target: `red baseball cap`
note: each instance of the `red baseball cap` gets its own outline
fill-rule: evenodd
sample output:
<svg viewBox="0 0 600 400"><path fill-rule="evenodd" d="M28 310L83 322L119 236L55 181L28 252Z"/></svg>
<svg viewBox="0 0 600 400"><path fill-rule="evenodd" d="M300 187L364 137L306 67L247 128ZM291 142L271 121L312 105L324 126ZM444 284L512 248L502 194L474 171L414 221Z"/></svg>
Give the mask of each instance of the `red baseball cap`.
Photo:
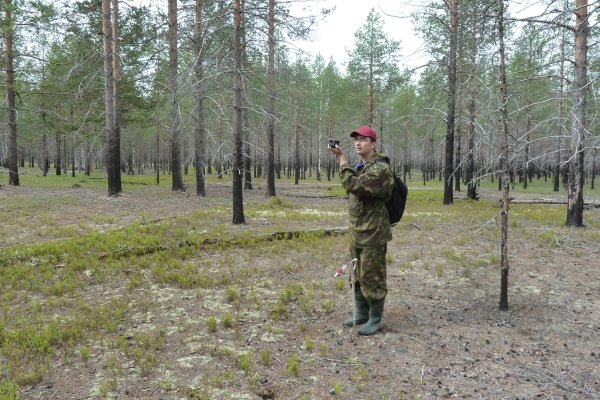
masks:
<svg viewBox="0 0 600 400"><path fill-rule="evenodd" d="M368 126L362 126L350 134L351 137L354 137L358 135L371 138L375 143L377 139L376 131L372 128Z"/></svg>

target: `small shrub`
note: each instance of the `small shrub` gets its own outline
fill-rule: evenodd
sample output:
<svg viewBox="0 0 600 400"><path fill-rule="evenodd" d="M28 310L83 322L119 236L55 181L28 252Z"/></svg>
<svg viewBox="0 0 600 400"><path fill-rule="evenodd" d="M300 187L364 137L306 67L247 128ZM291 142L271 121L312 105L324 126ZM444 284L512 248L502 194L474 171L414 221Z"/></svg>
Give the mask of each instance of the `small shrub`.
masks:
<svg viewBox="0 0 600 400"><path fill-rule="evenodd" d="M269 366L271 361L271 351L270 349L266 349L262 351L261 350L260 356L261 354L261 361L264 366Z"/></svg>
<svg viewBox="0 0 600 400"><path fill-rule="evenodd" d="M271 310L271 315L273 320L278 320L286 316L287 312L287 308L285 302L281 300L279 300L275 307Z"/></svg>
<svg viewBox="0 0 600 400"><path fill-rule="evenodd" d="M227 328L231 328L233 325L233 315L229 312L225 312L223 316L222 317L222 323L223 327Z"/></svg>
<svg viewBox="0 0 600 400"><path fill-rule="evenodd" d="M343 389L343 385L339 382L335 384L333 390L334 396L338 397L341 396L342 391Z"/></svg>
<svg viewBox="0 0 600 400"><path fill-rule="evenodd" d="M305 344L307 351L311 352L313 351L315 346L314 342L309 338L311 337L306 336L305 340Z"/></svg>
<svg viewBox="0 0 600 400"><path fill-rule="evenodd" d="M298 377L299 375L299 368L300 370L298 355L295 353L290 356L290 357L287 364L286 370L289 376L294 377Z"/></svg>
<svg viewBox="0 0 600 400"><path fill-rule="evenodd" d="M325 313L329 313L333 311L335 308L335 302L329 299L325 299L322 304L323 309Z"/></svg>
<svg viewBox="0 0 600 400"><path fill-rule="evenodd" d="M3 379L0 383L0 399L11 400L16 400L20 399L18 385L14 382Z"/></svg>
<svg viewBox="0 0 600 400"><path fill-rule="evenodd" d="M251 372L252 368L252 355L249 351L240 355L237 362L238 366L245 374L249 374Z"/></svg>
<svg viewBox="0 0 600 400"><path fill-rule="evenodd" d="M232 303L236 301L240 298L240 296L238 288L234 286L231 286L227 288L226 292L227 302Z"/></svg>
<svg viewBox="0 0 600 400"><path fill-rule="evenodd" d="M88 359L89 361L90 354L90 350L87 346L83 346L80 350L80 354L83 361L87 363Z"/></svg>
<svg viewBox="0 0 600 400"><path fill-rule="evenodd" d="M209 317L206 323L207 325L207 330L210 332L216 332L217 330L217 319L214 317Z"/></svg>
<svg viewBox="0 0 600 400"><path fill-rule="evenodd" d="M117 383L115 379L105 379L100 383L99 390L100 395L104 398L108 398L110 393L115 392L117 389Z"/></svg>

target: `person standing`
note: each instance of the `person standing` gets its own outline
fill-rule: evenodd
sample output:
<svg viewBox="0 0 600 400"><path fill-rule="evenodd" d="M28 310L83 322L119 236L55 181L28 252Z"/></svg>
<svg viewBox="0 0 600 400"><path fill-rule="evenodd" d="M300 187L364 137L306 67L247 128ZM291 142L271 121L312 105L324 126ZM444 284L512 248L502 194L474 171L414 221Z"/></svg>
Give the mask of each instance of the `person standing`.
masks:
<svg viewBox="0 0 600 400"><path fill-rule="evenodd" d="M350 250L352 258L357 259L355 274L355 282L352 282L356 312L355 318L344 321L343 326L365 325L358 329L359 335L371 335L383 328L382 316L387 289L386 262L387 244L392 238L388 212L385 203L390 198L394 184L389 158L376 152L377 136L376 131L368 126L362 126L349 135L354 138L355 150L361 159L355 167L348 164L344 152L338 145L329 149L338 159L340 166L340 177L342 186L349 195Z"/></svg>

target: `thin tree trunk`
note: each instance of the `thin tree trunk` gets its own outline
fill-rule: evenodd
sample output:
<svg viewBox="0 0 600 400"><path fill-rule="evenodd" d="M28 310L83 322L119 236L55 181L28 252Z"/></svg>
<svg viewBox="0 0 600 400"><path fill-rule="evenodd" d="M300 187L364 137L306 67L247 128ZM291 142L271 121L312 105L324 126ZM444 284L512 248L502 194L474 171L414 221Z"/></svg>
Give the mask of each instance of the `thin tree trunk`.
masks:
<svg viewBox="0 0 600 400"><path fill-rule="evenodd" d="M112 14L113 60L113 89L114 117L115 121L114 126L114 152L111 156L115 165L114 185L118 193L122 192L121 171L121 133L122 129L120 83L121 85L121 61L120 48L119 25L119 7L118 9L119 0L112 0Z"/></svg>
<svg viewBox="0 0 600 400"><path fill-rule="evenodd" d="M526 102L527 104L525 108L526 116L526 122L525 145L524 151L523 170L523 177L524 175L523 184L523 189L528 189L529 174L530 166L529 168L530 145L530 133L532 120L531 113L531 107L529 97L529 86L530 85L526 84Z"/></svg>
<svg viewBox="0 0 600 400"><path fill-rule="evenodd" d="M108 186L108 196L118 196L120 189L118 185L118 178L120 171L119 160L116 159L115 154L119 154L117 148L119 145L116 136L113 92L114 88L113 49L113 35L111 23L111 0L102 0L102 22L104 41L104 89L105 116L107 140L107 152L106 156L107 164Z"/></svg>
<svg viewBox="0 0 600 400"><path fill-rule="evenodd" d="M464 84L464 75L463 71L464 59L464 46L457 43L457 54L458 52L457 58L460 68L457 65L457 89L455 97L457 98L456 105L455 135L456 153L454 158L455 162L454 171L454 189L457 193L461 191L462 170L462 151L463 131L462 127L463 101L464 96L462 88ZM464 31L464 27L459 24L461 32Z"/></svg>
<svg viewBox="0 0 600 400"><path fill-rule="evenodd" d="M297 185L299 184L301 167L300 164L300 134L299 115L298 105L296 100L294 123L295 130L294 135L294 184Z"/></svg>
<svg viewBox="0 0 600 400"><path fill-rule="evenodd" d="M205 159L206 155L205 142L205 125L203 113L203 103L204 93L203 78L204 72L203 67L202 36L202 10L203 0L196 0L195 5L194 53L195 57L194 71L196 80L194 93L195 97L195 167L196 189L196 194L202 197L206 197L205 168Z"/></svg>
<svg viewBox="0 0 600 400"><path fill-rule="evenodd" d="M85 152L84 156L85 158L84 175L86 176L90 176L92 168L91 165L90 149L89 140L86 139L85 146Z"/></svg>
<svg viewBox="0 0 600 400"><path fill-rule="evenodd" d="M319 83L319 102L318 111L317 144L317 153L316 174L316 178L319 182L321 179L321 164L322 152L321 148L322 138L323 109L323 93L322 95L323 85L322 78L320 78Z"/></svg>
<svg viewBox="0 0 600 400"><path fill-rule="evenodd" d="M275 107L275 28L275 8L276 0L269 0L268 7L268 42L267 91L267 181L267 196L276 196L275 183L275 148L274 139Z"/></svg>
<svg viewBox="0 0 600 400"><path fill-rule="evenodd" d="M571 128L571 153L569 163L568 198L567 203L567 215L566 226L583 227L583 210L584 202L583 195L584 173L584 152L586 121L585 111L587 86L587 47L588 19L588 7L587 0L576 0L576 19L574 68L572 117Z"/></svg>
<svg viewBox="0 0 600 400"><path fill-rule="evenodd" d="M249 137L250 133L250 128L247 103L248 105L248 85L247 80L243 75L243 91L244 105L242 114L243 122L243 146L244 150L243 155L243 182L244 180L243 186L245 190L252 190L252 176L251 172L252 168L252 162L250 141ZM242 68L247 70L248 62L246 47L247 45L246 30L246 19L242 13L241 27L242 53ZM245 0L241 0L241 6L243 10L245 7Z"/></svg>
<svg viewBox="0 0 600 400"><path fill-rule="evenodd" d="M467 189L467 198L474 200L478 200L477 188L477 184L474 179L475 165L474 150L475 152L475 128L476 116L477 78L477 54L478 50L477 35L477 8L476 4L473 8L471 35L471 64L469 86L469 103L468 107L469 111L468 138L468 149L466 175Z"/></svg>
<svg viewBox="0 0 600 400"><path fill-rule="evenodd" d="M178 54L177 37L178 33L177 4L177 0L168 0L168 19L169 53L169 81L171 93L171 126L172 130L171 151L172 187L172 191L185 191L182 174L181 165L181 117L179 111L178 72Z"/></svg>
<svg viewBox="0 0 600 400"><path fill-rule="evenodd" d="M242 143L243 135L243 92L242 49L242 36L241 27L242 12L240 0L234 0L234 49L234 147L234 151L232 177L233 183L233 213L232 224L241 224L245 223L243 208L243 198L242 177L243 159Z"/></svg>
<svg viewBox="0 0 600 400"><path fill-rule="evenodd" d="M453 204L453 190L454 154L454 137L455 123L456 101L456 66L458 23L458 0L447 0L446 3L449 9L451 18L450 35L450 43L448 67L448 89L447 122L445 156L444 181L444 195L443 204Z"/></svg>
<svg viewBox="0 0 600 400"><path fill-rule="evenodd" d="M501 101L500 113L502 130L501 135L501 143L500 166L502 177L502 181L503 193L501 209L501 277L500 299L499 308L504 311L508 309L508 276L509 272L508 253L508 223L509 201L509 173L508 124L508 113L507 109L508 87L506 77L504 35L504 0L498 0L498 19L497 23L498 27L499 46L500 66L499 64Z"/></svg>
<svg viewBox="0 0 600 400"><path fill-rule="evenodd" d="M594 154L592 162L591 173L591 183L590 188L591 190L595 190L595 179L597 171L597 169L598 147L594 149Z"/></svg>
<svg viewBox="0 0 600 400"><path fill-rule="evenodd" d="M62 175L62 162L61 157L62 157L61 153L60 136L58 133L54 135L56 143L56 160L54 163L54 169L56 173L57 177L58 176Z"/></svg>
<svg viewBox="0 0 600 400"><path fill-rule="evenodd" d="M4 38L6 66L6 100L7 112L8 148L8 161L9 177L8 181L9 185L19 186L18 159L17 132L17 124L16 126L17 117L15 95L14 60L13 51L13 40L14 22L12 18L12 9L13 5L11 0L4 0L4 11L5 15L4 22Z"/></svg>
<svg viewBox="0 0 600 400"><path fill-rule="evenodd" d="M62 136L63 161L62 165L63 167L63 171L64 175L67 175L68 171L68 159L69 161L68 155L67 136L66 134Z"/></svg>
<svg viewBox="0 0 600 400"><path fill-rule="evenodd" d="M373 75L374 77L373 67L374 61L371 59L369 65L369 81L368 104L368 118L369 126L373 127L374 117L374 84L373 79L374 81ZM371 58L374 57L371 53Z"/></svg>
<svg viewBox="0 0 600 400"><path fill-rule="evenodd" d="M47 176L49 169L50 165L48 145L46 114L45 105L43 102L42 107L42 170L43 176Z"/></svg>
<svg viewBox="0 0 600 400"><path fill-rule="evenodd" d="M160 169L161 165L160 146L160 109L161 105L160 94L160 89L157 93L156 118L156 122L155 120L156 128L155 153L155 166L156 184L159 185L160 183Z"/></svg>
<svg viewBox="0 0 600 400"><path fill-rule="evenodd" d="M563 33L560 45L561 53L559 77L558 112L557 133L555 155L555 161L553 179L553 191L558 192L560 188L560 173L561 155L563 139L562 137L564 132L564 75L565 53L565 38Z"/></svg>

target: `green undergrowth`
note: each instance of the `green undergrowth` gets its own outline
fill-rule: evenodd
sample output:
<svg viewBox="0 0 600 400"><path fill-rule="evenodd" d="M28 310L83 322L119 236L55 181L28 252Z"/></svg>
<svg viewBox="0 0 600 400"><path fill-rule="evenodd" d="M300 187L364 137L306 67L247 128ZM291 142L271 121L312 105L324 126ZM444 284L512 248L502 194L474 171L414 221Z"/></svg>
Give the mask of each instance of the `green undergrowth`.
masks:
<svg viewBox="0 0 600 400"><path fill-rule="evenodd" d="M154 285L200 290L223 290L253 279L265 279L270 265L248 261L279 256L285 252L293 254L281 268L282 274L294 274L317 265L332 265L330 250L338 240L315 233L298 234L291 240L270 240L267 234L273 232L270 227L234 232L219 224L212 226L201 221L212 216L196 210L193 217L177 217L156 223L136 224L115 231L88 233L65 240L7 247L0 256L0 368L1 391L9 393L15 385L22 386L40 381L56 357L75 352L87 361L92 357L84 343L118 337L118 331L134 313L154 307L153 302L142 301L135 302L137 310L130 310L132 297L139 290ZM330 312L334 304L316 302L313 295L316 286L297 285L283 288L280 295L274 294L273 300L265 300L254 291L249 303L278 319L288 317L293 303L306 315L323 310ZM138 338L139 344L120 353L119 357L133 360L142 376L148 375L157 365L164 335L157 338ZM85 294L98 285L117 287L116 294L108 298L90 298ZM236 313L218 315L222 324L210 323L210 330L236 328ZM265 209L293 211L295 206L275 198ZM240 302L239 295L230 292L230 303ZM314 249L310 257L303 256L307 248ZM273 290L270 285L264 289Z"/></svg>
<svg viewBox="0 0 600 400"><path fill-rule="evenodd" d="M209 398L212 388L226 390L235 385L256 386L263 375L280 369L279 376L293 383L304 382L316 358L338 358L335 347L309 329L312 322L330 319L336 309L347 306L347 279L330 277L347 256L347 237L330 237L317 232L298 234L292 239L268 236L276 231L307 230L347 219L343 205L333 215L276 197L266 202L245 204L248 226L230 226L231 207L219 206L182 216L153 219L151 214L138 215L142 222L111 231L74 234L65 240L9 246L0 255L0 398L19 398L19 389L43 379L58 357L66 365L75 360L103 372L97 390L100 397L115 397L126 376L149 377L165 365L164 352L170 340L185 355L191 342L201 347L197 353L221 366L217 374L205 374L202 382L178 382L166 375L160 385L167 397ZM401 274L403 268L421 268L439 280L449 273L471 279L476 268L499 264L499 205L492 201L456 200L453 205L443 206L439 190L411 190L404 220L394 228L393 250L388 253L390 274ZM573 230L563 226L564 209L559 206L515 205L511 206L509 241L526 240L540 247L539 256L549 247L568 249L572 240L591 245L600 240L598 212L585 214L589 229ZM190 300L197 311L192 321L179 316L178 306L169 296ZM366 381L364 366L358 365L352 375L352 384L361 385ZM257 324L261 325L259 347L250 349L247 345ZM284 349L277 342L283 335L297 338L296 344ZM347 386L335 385L335 395L342 397Z"/></svg>

